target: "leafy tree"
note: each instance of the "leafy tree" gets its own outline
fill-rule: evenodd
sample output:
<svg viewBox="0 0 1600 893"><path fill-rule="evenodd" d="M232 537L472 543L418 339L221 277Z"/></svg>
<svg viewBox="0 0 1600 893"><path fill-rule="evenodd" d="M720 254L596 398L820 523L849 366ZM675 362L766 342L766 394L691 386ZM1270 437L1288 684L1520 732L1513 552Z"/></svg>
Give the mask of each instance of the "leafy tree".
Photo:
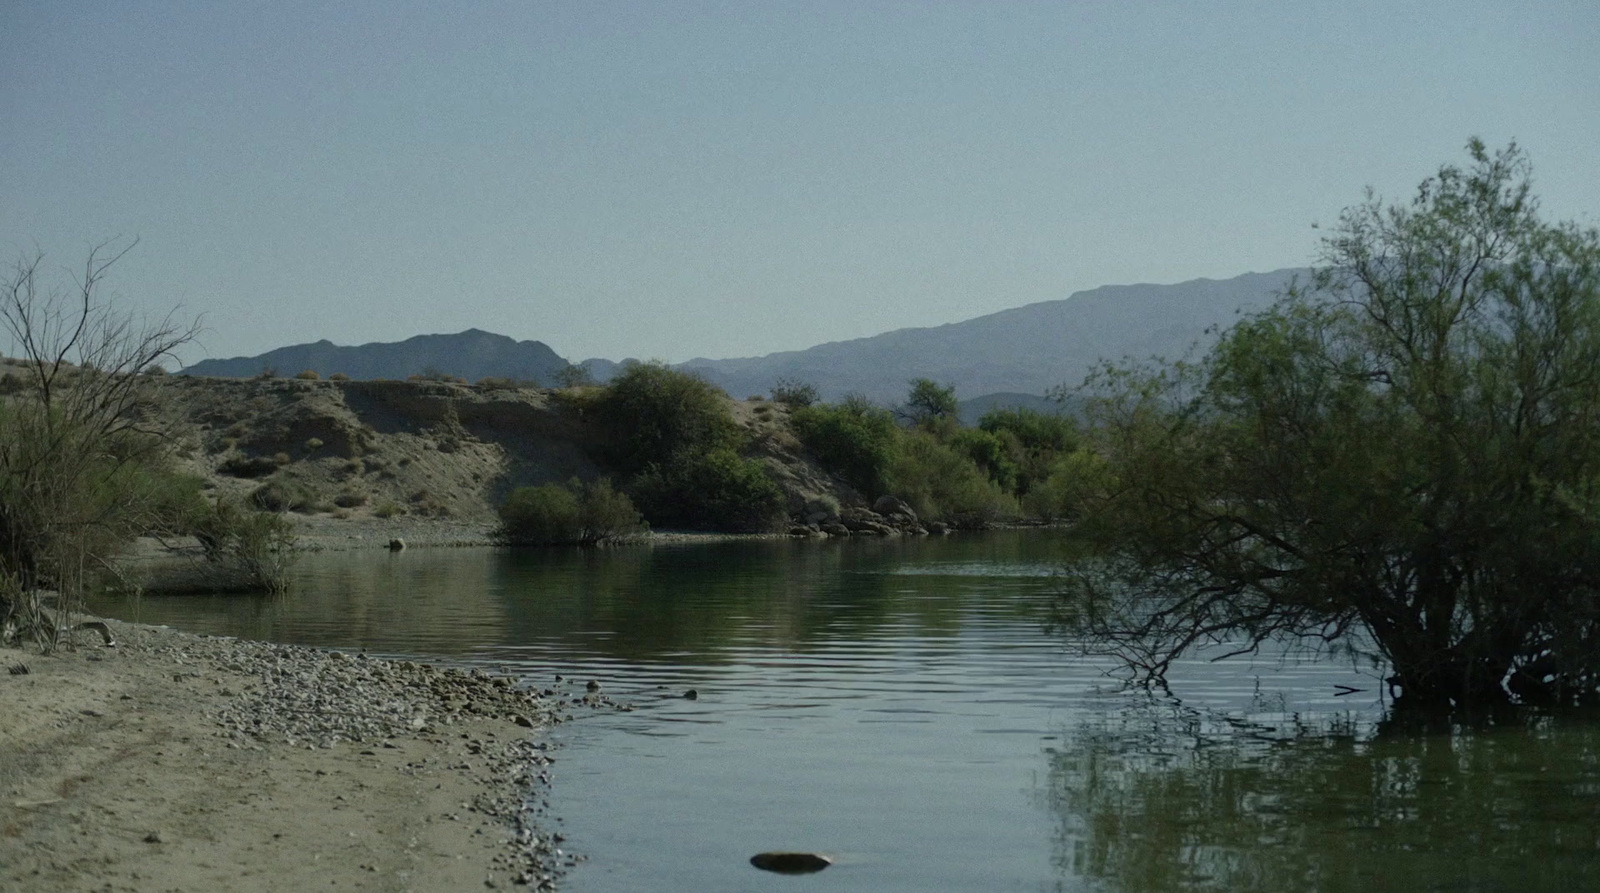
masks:
<svg viewBox="0 0 1600 893"><path fill-rule="evenodd" d="M633 480L631 489L636 500L652 523L658 526L743 533L766 532L780 528L786 519L785 497L760 460L742 458L732 449L720 448L710 452L684 455L671 464L653 465Z"/></svg>
<svg viewBox="0 0 1600 893"><path fill-rule="evenodd" d="M553 483L535 487L520 487L512 491L499 509L503 535L513 542L592 545L610 537L639 530L645 526L633 504L626 495L615 490L607 478L589 484L575 479L564 485Z"/></svg>
<svg viewBox="0 0 1600 893"><path fill-rule="evenodd" d="M811 406L820 400L820 393L814 385L794 379L781 378L770 392L773 401L787 405L792 409L800 409Z"/></svg>
<svg viewBox="0 0 1600 893"><path fill-rule="evenodd" d="M1059 457L1072 452L1079 444L1078 424L1070 416L1048 414L1025 408L999 408L988 411L979 421L978 428L999 437L1004 444L1010 461L1016 468L1014 490L1019 494L1026 494L1050 477Z"/></svg>
<svg viewBox="0 0 1600 893"><path fill-rule="evenodd" d="M1410 204L1387 206L1373 195L1342 214L1309 287L1292 287L1274 308L1237 323L1198 363L1102 370L1092 385L1093 444L1105 464L1080 529L1100 556L1074 572L1063 618L1094 647L1114 651L1149 678L1159 678L1173 659L1202 644L1228 643L1247 651L1275 638L1373 648L1391 668L1403 702L1438 708L1518 699L1566 701L1592 698L1600 679L1600 233L1539 219L1527 159L1514 145L1493 155L1473 139L1467 168L1446 165L1422 183Z"/></svg>
<svg viewBox="0 0 1600 893"><path fill-rule="evenodd" d="M555 380L560 388L569 388L591 386L596 383L591 372L590 364L586 361L578 364L570 364L555 372Z"/></svg>
<svg viewBox="0 0 1600 893"><path fill-rule="evenodd" d="M887 492L906 501L924 520L941 520L960 526L979 526L999 518L1018 514L1016 501L991 479L966 454L939 440L932 432L914 429L902 433L887 470Z"/></svg>
<svg viewBox="0 0 1600 893"><path fill-rule="evenodd" d="M947 440L950 446L965 456L979 468L998 486L1008 493L1016 493L1020 469L1012 454L1016 444L999 435L982 429L962 428L955 431Z"/></svg>
<svg viewBox="0 0 1600 893"><path fill-rule="evenodd" d="M927 378L917 378L912 380L906 404L901 411L902 415L914 424L921 426L933 425L943 420L954 420L958 406L953 386L941 386Z"/></svg>
<svg viewBox="0 0 1600 893"><path fill-rule="evenodd" d="M791 417L791 425L799 439L823 466L869 498L880 496L886 491L888 469L895 453L900 433L891 414L860 397L852 397L837 405L816 405L795 411Z"/></svg>
<svg viewBox="0 0 1600 893"><path fill-rule="evenodd" d="M612 380L593 408L607 434L612 459L620 471L633 475L653 464L670 464L683 457L739 446L740 431L732 415L730 399L720 389L693 375L674 370L659 362L631 363Z"/></svg>

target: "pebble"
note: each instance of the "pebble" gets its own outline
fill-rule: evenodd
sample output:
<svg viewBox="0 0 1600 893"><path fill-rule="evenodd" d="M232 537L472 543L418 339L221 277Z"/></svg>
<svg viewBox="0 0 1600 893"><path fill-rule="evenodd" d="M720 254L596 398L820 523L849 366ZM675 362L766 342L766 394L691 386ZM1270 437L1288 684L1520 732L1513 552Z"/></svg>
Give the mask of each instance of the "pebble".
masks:
<svg viewBox="0 0 1600 893"><path fill-rule="evenodd" d="M417 735L433 739L449 726L466 720L495 719L534 731L570 718L564 698L518 686L516 680L474 669L469 671L406 661L393 661L303 647L275 645L218 637L196 637L121 624L126 646L166 654L198 668L209 663L212 671L175 674L174 681L207 678L231 694L215 717L228 747L258 749L268 742L319 750L354 743L363 755L375 755L374 746L394 747L390 739ZM454 765L481 782L482 792L464 809L497 822L510 838L492 864L508 880L521 877L540 889L548 889L578 860L556 849L559 838L539 826L549 801L535 796L539 787L551 784L547 744L517 732L500 739L490 733L464 743L474 762ZM597 683L584 698L573 701L592 709L627 710L632 708L595 691ZM147 843L163 842L159 829L145 836ZM415 773L417 763L400 769Z"/></svg>

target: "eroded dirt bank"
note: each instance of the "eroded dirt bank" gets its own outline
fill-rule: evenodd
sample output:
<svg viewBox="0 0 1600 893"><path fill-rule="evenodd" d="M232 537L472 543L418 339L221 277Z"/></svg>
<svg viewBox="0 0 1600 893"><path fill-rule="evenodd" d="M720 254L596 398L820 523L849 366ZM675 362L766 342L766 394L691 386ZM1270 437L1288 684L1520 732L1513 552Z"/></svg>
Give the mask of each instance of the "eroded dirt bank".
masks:
<svg viewBox="0 0 1600 893"><path fill-rule="evenodd" d="M243 891L324 890L451 891L522 885L548 889L572 861L542 803L553 769L540 731L572 710L609 709L609 702L581 690L532 692L478 672L211 637L107 621L117 647L105 647L94 632L79 632L76 646L46 657L33 650L0 647L0 755L0 888L9 891Z"/></svg>

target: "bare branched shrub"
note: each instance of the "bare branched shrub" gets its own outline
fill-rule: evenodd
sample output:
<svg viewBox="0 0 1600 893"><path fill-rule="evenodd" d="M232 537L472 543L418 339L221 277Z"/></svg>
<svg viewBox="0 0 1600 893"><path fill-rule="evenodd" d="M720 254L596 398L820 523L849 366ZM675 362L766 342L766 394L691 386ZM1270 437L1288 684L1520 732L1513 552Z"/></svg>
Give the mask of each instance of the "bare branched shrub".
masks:
<svg viewBox="0 0 1600 893"><path fill-rule="evenodd" d="M139 533L160 526L150 494L170 484L169 441L153 421L156 378L138 373L173 357L173 350L195 338L198 324L178 323L172 315L150 322L116 310L99 300L99 291L109 269L133 247L103 244L90 251L80 275L69 275L70 287L47 283L41 253L21 259L0 286L0 330L9 340L20 383L0 399L0 578L0 619L13 634L54 648L58 620L44 610L46 592L54 591L58 614L79 610L90 576L105 569L116 550Z"/></svg>

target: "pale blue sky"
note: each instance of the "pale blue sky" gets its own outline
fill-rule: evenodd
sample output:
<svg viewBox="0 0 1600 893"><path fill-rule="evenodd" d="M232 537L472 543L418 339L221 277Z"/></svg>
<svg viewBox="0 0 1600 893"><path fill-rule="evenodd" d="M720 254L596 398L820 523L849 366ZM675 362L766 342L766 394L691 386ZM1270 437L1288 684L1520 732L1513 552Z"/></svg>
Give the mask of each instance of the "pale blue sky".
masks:
<svg viewBox="0 0 1600 893"><path fill-rule="evenodd" d="M1515 137L1531 154L1548 215L1600 223L1600 2L842 3L80 3L9 0L0 5L0 248L7 262L40 246L57 265L77 265L87 244L121 235L143 240L110 283L129 305L205 315L204 355L234 356L325 337L345 345L476 327L549 344L564 357L720 358L768 353L904 327L947 323L1107 284L1217 278L1308 263L1317 249L1313 221L1331 221L1369 185L1398 199L1477 134L1496 147Z"/></svg>

